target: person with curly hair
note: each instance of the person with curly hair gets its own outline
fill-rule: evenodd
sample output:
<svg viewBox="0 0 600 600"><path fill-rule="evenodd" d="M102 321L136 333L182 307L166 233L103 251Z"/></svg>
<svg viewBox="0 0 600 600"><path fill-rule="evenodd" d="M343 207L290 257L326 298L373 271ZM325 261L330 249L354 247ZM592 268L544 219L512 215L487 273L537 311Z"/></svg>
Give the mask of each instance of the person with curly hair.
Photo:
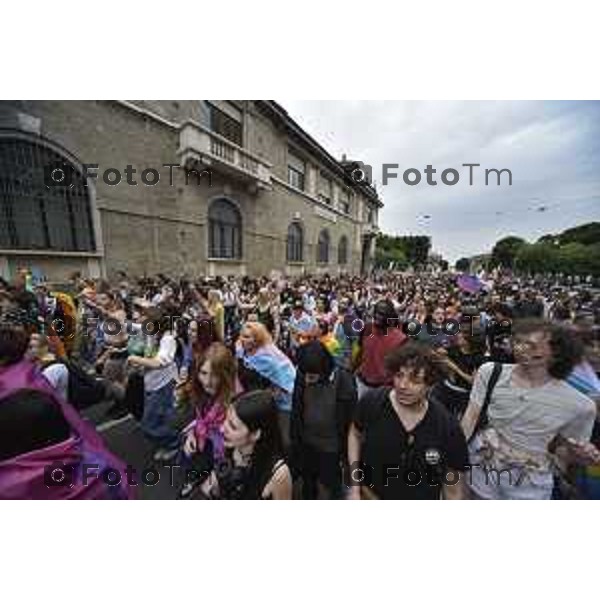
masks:
<svg viewBox="0 0 600 600"><path fill-rule="evenodd" d="M412 341L391 351L385 357L385 368L392 376L392 386L369 390L360 400L348 436L348 470L346 482L349 487L349 499L355 499L464 499L464 473L468 466L467 444L457 419L440 403L431 396L430 390L443 376L441 360L429 345Z"/></svg>
<svg viewBox="0 0 600 600"><path fill-rule="evenodd" d="M575 336L566 329L539 319L526 319L513 323L512 346L516 364L504 364L497 373L497 381L490 383L494 370L494 363L484 363L476 374L467 409L462 420L462 427L470 444L471 470L468 481L473 497L481 499L551 499L554 483L552 460L555 453L564 455L590 441L596 413L595 403L564 381L582 357L583 348Z"/></svg>

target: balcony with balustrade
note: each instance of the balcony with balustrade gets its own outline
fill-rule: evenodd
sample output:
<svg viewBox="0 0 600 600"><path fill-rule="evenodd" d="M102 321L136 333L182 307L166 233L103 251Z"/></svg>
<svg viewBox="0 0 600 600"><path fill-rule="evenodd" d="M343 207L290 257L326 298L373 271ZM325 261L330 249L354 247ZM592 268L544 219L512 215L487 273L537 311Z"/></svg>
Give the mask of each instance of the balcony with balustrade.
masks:
<svg viewBox="0 0 600 600"><path fill-rule="evenodd" d="M178 156L182 164L189 168L209 168L235 178L258 190L271 187L271 169L272 165L245 149L233 143L224 137L193 121L186 121L181 126L179 140Z"/></svg>

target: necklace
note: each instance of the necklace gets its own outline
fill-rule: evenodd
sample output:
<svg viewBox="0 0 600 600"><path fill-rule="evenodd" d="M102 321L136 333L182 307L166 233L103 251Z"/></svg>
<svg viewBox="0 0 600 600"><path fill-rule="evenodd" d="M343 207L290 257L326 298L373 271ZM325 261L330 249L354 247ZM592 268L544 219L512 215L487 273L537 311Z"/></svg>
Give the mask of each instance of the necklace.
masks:
<svg viewBox="0 0 600 600"><path fill-rule="evenodd" d="M240 464L246 466L249 464L253 453L253 449L248 452L244 452L240 449L236 449L236 453L238 457L239 461Z"/></svg>

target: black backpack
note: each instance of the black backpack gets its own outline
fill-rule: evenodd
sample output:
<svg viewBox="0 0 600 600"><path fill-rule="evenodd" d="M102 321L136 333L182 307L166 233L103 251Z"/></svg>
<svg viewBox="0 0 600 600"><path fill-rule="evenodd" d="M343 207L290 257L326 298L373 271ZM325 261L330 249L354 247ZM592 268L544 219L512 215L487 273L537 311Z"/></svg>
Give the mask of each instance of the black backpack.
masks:
<svg viewBox="0 0 600 600"><path fill-rule="evenodd" d="M90 407L105 401L106 397L106 391L103 383L87 373L76 363L72 361L62 360L57 359L44 364L42 368L42 371L54 364L64 364L68 370L68 395L67 400L73 407L79 411Z"/></svg>

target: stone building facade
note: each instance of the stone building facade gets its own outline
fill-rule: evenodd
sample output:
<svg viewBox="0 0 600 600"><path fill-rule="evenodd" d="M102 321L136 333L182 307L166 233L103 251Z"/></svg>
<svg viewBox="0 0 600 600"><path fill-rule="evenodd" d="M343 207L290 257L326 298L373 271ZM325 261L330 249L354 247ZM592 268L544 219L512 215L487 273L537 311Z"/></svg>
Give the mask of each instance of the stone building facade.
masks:
<svg viewBox="0 0 600 600"><path fill-rule="evenodd" d="M317 273L365 273L371 268L380 200L373 185L353 180L352 163L335 160L274 101L4 101L0 103L0 274L6 277L22 266L52 281L60 281L76 270L93 277L110 276L121 269L132 275L163 273L173 276L259 275Z"/></svg>

